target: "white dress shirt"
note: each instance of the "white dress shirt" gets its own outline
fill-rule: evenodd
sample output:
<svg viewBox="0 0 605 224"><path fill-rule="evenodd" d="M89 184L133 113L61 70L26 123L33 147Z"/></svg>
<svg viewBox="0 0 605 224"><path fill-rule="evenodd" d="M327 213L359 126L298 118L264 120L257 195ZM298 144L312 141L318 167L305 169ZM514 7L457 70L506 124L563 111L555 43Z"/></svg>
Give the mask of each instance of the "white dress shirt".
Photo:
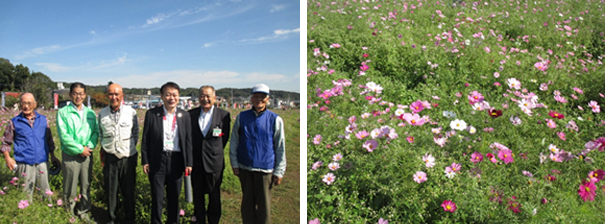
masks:
<svg viewBox="0 0 605 224"><path fill-rule="evenodd" d="M178 123L173 119L176 119L178 115L176 108L175 107L175 112L171 114L170 115L164 106L163 108L164 110L163 125L164 151L180 152L179 143L178 145L179 140L178 129ZM174 131L173 128L173 121L174 123Z"/></svg>
<svg viewBox="0 0 605 224"><path fill-rule="evenodd" d="M205 138L208 132L211 128L212 119L214 107L214 104L207 113L203 111L205 110L201 109L200 115L198 119L198 124L199 122L200 130Z"/></svg>

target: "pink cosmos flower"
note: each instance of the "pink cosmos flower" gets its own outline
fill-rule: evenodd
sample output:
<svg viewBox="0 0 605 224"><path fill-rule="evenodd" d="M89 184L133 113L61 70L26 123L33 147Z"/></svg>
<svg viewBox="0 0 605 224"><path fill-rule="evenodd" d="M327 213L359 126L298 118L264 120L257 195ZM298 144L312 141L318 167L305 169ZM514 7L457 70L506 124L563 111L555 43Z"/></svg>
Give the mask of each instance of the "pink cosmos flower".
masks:
<svg viewBox="0 0 605 224"><path fill-rule="evenodd" d="M484 50L488 53L492 52L491 51L489 47L484 47Z"/></svg>
<svg viewBox="0 0 605 224"><path fill-rule="evenodd" d="M444 201L441 205L442 208L443 206L444 211L454 213L457 208L456 204L453 202L449 200L444 200Z"/></svg>
<svg viewBox="0 0 605 224"><path fill-rule="evenodd" d="M70 223L75 223L76 221L76 217L71 217L69 220Z"/></svg>
<svg viewBox="0 0 605 224"><path fill-rule="evenodd" d="M524 175L528 177L533 177L533 174L531 172L523 170L522 172L523 174Z"/></svg>
<svg viewBox="0 0 605 224"><path fill-rule="evenodd" d="M388 224L388 220L381 218L380 218L378 222L378 224Z"/></svg>
<svg viewBox="0 0 605 224"><path fill-rule="evenodd" d="M588 177L588 178L591 182L596 183L603 179L605 176L605 171L601 169L596 169L598 170L591 171L589 172Z"/></svg>
<svg viewBox="0 0 605 224"><path fill-rule="evenodd" d="M335 176L335 175L331 173L327 173L323 178L322 181L328 185L330 185L334 182L336 177Z"/></svg>
<svg viewBox="0 0 605 224"><path fill-rule="evenodd" d="M512 151L508 149L503 149L505 150L500 150L498 153L498 158L499 158L504 161L505 165L506 164L510 163L514 161L512 154Z"/></svg>
<svg viewBox="0 0 605 224"><path fill-rule="evenodd" d="M476 103L481 102L484 100L484 96L482 96L482 94L476 91L473 91L468 95L469 103L472 105Z"/></svg>
<svg viewBox="0 0 605 224"><path fill-rule="evenodd" d="M322 161L319 161L315 162L312 166L312 170L316 170L317 169L324 164L323 163Z"/></svg>
<svg viewBox="0 0 605 224"><path fill-rule="evenodd" d="M483 155L479 152L475 151L472 155L471 153L471 159L469 160L475 164L477 164L477 163L482 161L483 159Z"/></svg>
<svg viewBox="0 0 605 224"><path fill-rule="evenodd" d="M367 64L362 64L362 66L360 66L360 69L364 72L369 69L369 66L365 65Z"/></svg>
<svg viewBox="0 0 605 224"><path fill-rule="evenodd" d="M18 205L19 210L20 209L24 209L28 207L29 206L29 202L26 200L21 200Z"/></svg>
<svg viewBox="0 0 605 224"><path fill-rule="evenodd" d="M544 91L548 90L548 84L544 83L543 83L541 84L540 85L539 90Z"/></svg>
<svg viewBox="0 0 605 224"><path fill-rule="evenodd" d="M321 224L319 219L317 218L312 220L311 220L307 223L310 224Z"/></svg>
<svg viewBox="0 0 605 224"><path fill-rule="evenodd" d="M513 197L509 198L508 204L509 206L508 210L512 210L515 214L516 213L520 212L520 209L519 209L522 205L517 201L515 196L511 196Z"/></svg>
<svg viewBox="0 0 605 224"><path fill-rule="evenodd" d="M411 109L413 113L418 113L422 111L425 107L423 103L419 100L418 100L414 102L410 105L410 109Z"/></svg>
<svg viewBox="0 0 605 224"><path fill-rule="evenodd" d="M400 118L400 119L405 120L408 124L418 126L420 126L427 122L426 121L426 120L422 118L417 114L404 113Z"/></svg>
<svg viewBox="0 0 605 224"><path fill-rule="evenodd" d="M185 214L185 212L182 208L179 213L180 216L184 216Z"/></svg>
<svg viewBox="0 0 605 224"><path fill-rule="evenodd" d="M414 143L414 137L413 136L409 136L405 139L410 143Z"/></svg>
<svg viewBox="0 0 605 224"><path fill-rule="evenodd" d="M581 89L577 87L573 87L573 90L580 94L583 94L583 90L581 90Z"/></svg>
<svg viewBox="0 0 605 224"><path fill-rule="evenodd" d="M375 140L369 140L365 142L362 147L366 149L367 149L368 152L372 152L373 151L377 148L378 144L379 143Z"/></svg>
<svg viewBox="0 0 605 224"><path fill-rule="evenodd" d="M487 153L486 155L492 163L497 163L498 161L495 156L491 153Z"/></svg>
<svg viewBox="0 0 605 224"><path fill-rule="evenodd" d="M333 171L334 171L340 168L340 166L338 162L333 162L329 164L328 163L328 168Z"/></svg>
<svg viewBox="0 0 605 224"><path fill-rule="evenodd" d="M367 130L362 130L362 131L356 133L355 135L358 139L362 139L370 135L371 134L366 131Z"/></svg>
<svg viewBox="0 0 605 224"><path fill-rule="evenodd" d="M62 199L58 199L57 202L57 206L62 206L63 204L63 203Z"/></svg>
<svg viewBox="0 0 605 224"><path fill-rule="evenodd" d="M562 140L565 141L566 139L566 134L563 132L557 132L557 136Z"/></svg>
<svg viewBox="0 0 605 224"><path fill-rule="evenodd" d="M535 68L541 71L546 71L546 70L548 67L547 63L541 62L536 62L534 65Z"/></svg>
<svg viewBox="0 0 605 224"><path fill-rule="evenodd" d="M334 155L332 159L332 160L336 162L341 160L343 157L344 156L340 153L338 153Z"/></svg>
<svg viewBox="0 0 605 224"><path fill-rule="evenodd" d="M593 201L596 194L596 187L593 182L589 181L583 181L583 182L579 187L578 193L582 199L583 200L586 202L587 200L589 201Z"/></svg>
<svg viewBox="0 0 605 224"><path fill-rule="evenodd" d="M436 164L435 162L435 158L430 154L426 153L422 158L422 159L425 163L425 165L427 168L431 168L432 167Z"/></svg>
<svg viewBox="0 0 605 224"><path fill-rule="evenodd" d="M439 137L441 138L434 137L434 142L441 147L444 147L445 143L446 143L447 139L446 137Z"/></svg>
<svg viewBox="0 0 605 224"><path fill-rule="evenodd" d="M417 171L413 176L413 180L418 183L422 183L426 181L427 179L426 173L422 171Z"/></svg>
<svg viewBox="0 0 605 224"><path fill-rule="evenodd" d="M510 78L506 80L506 81L509 86L509 88L514 89L521 89L521 85L520 81L515 78Z"/></svg>
<svg viewBox="0 0 605 224"><path fill-rule="evenodd" d="M545 119L547 123L547 126L552 129L556 128L557 126L556 124L553 120L549 119Z"/></svg>
<svg viewBox="0 0 605 224"><path fill-rule="evenodd" d="M318 134L318 135L315 136L313 140L313 143L316 145L320 144L321 140L322 140L322 136Z"/></svg>
<svg viewBox="0 0 605 224"><path fill-rule="evenodd" d="M596 101L590 101L588 105L590 107L591 107L593 112L596 113L600 113L600 107Z"/></svg>

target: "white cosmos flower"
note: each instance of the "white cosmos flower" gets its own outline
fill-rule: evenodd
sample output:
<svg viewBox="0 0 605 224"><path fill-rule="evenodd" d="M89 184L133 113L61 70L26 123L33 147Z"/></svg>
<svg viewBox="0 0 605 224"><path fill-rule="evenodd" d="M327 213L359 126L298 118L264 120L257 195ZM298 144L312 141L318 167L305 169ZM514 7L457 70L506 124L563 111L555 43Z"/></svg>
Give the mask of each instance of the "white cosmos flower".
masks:
<svg viewBox="0 0 605 224"><path fill-rule="evenodd" d="M450 123L450 127L455 130L465 130L467 127L467 125L465 121L457 119L456 119Z"/></svg>

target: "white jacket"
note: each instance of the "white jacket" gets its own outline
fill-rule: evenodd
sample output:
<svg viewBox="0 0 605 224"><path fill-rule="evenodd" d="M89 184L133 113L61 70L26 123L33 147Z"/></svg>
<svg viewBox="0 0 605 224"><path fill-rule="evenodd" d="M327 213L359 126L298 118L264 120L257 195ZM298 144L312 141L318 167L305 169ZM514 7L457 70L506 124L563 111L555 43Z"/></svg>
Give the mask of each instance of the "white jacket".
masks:
<svg viewBox="0 0 605 224"><path fill-rule="evenodd" d="M119 159L137 154L136 146L139 136L139 132L137 116L137 112L131 106L122 105L118 112L117 116L119 116L117 123L111 115L111 109L109 105L100 111L98 116L99 132L101 146L107 153L115 155Z"/></svg>

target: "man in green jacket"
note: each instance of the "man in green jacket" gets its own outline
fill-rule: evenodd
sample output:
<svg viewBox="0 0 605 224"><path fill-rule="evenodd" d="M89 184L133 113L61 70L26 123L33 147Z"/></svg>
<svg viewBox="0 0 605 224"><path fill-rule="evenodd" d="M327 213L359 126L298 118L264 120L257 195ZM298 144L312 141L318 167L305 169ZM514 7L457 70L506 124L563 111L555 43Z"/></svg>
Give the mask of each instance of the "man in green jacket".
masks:
<svg viewBox="0 0 605 224"><path fill-rule="evenodd" d="M57 123L57 129L61 143L62 157L63 182L64 186L63 191L63 197L66 208L73 216L77 215L83 220L87 222L92 222L88 214L91 208L90 193L90 182L92 175L92 170L93 162L92 153L98 141L98 125L95 112L91 109L82 105L86 96L86 87L83 83L76 82L71 85L70 90L71 104L64 107L59 110L56 117ZM78 179L80 182L80 193L81 197L77 196L77 189ZM76 199L80 202L78 208L76 208Z"/></svg>

